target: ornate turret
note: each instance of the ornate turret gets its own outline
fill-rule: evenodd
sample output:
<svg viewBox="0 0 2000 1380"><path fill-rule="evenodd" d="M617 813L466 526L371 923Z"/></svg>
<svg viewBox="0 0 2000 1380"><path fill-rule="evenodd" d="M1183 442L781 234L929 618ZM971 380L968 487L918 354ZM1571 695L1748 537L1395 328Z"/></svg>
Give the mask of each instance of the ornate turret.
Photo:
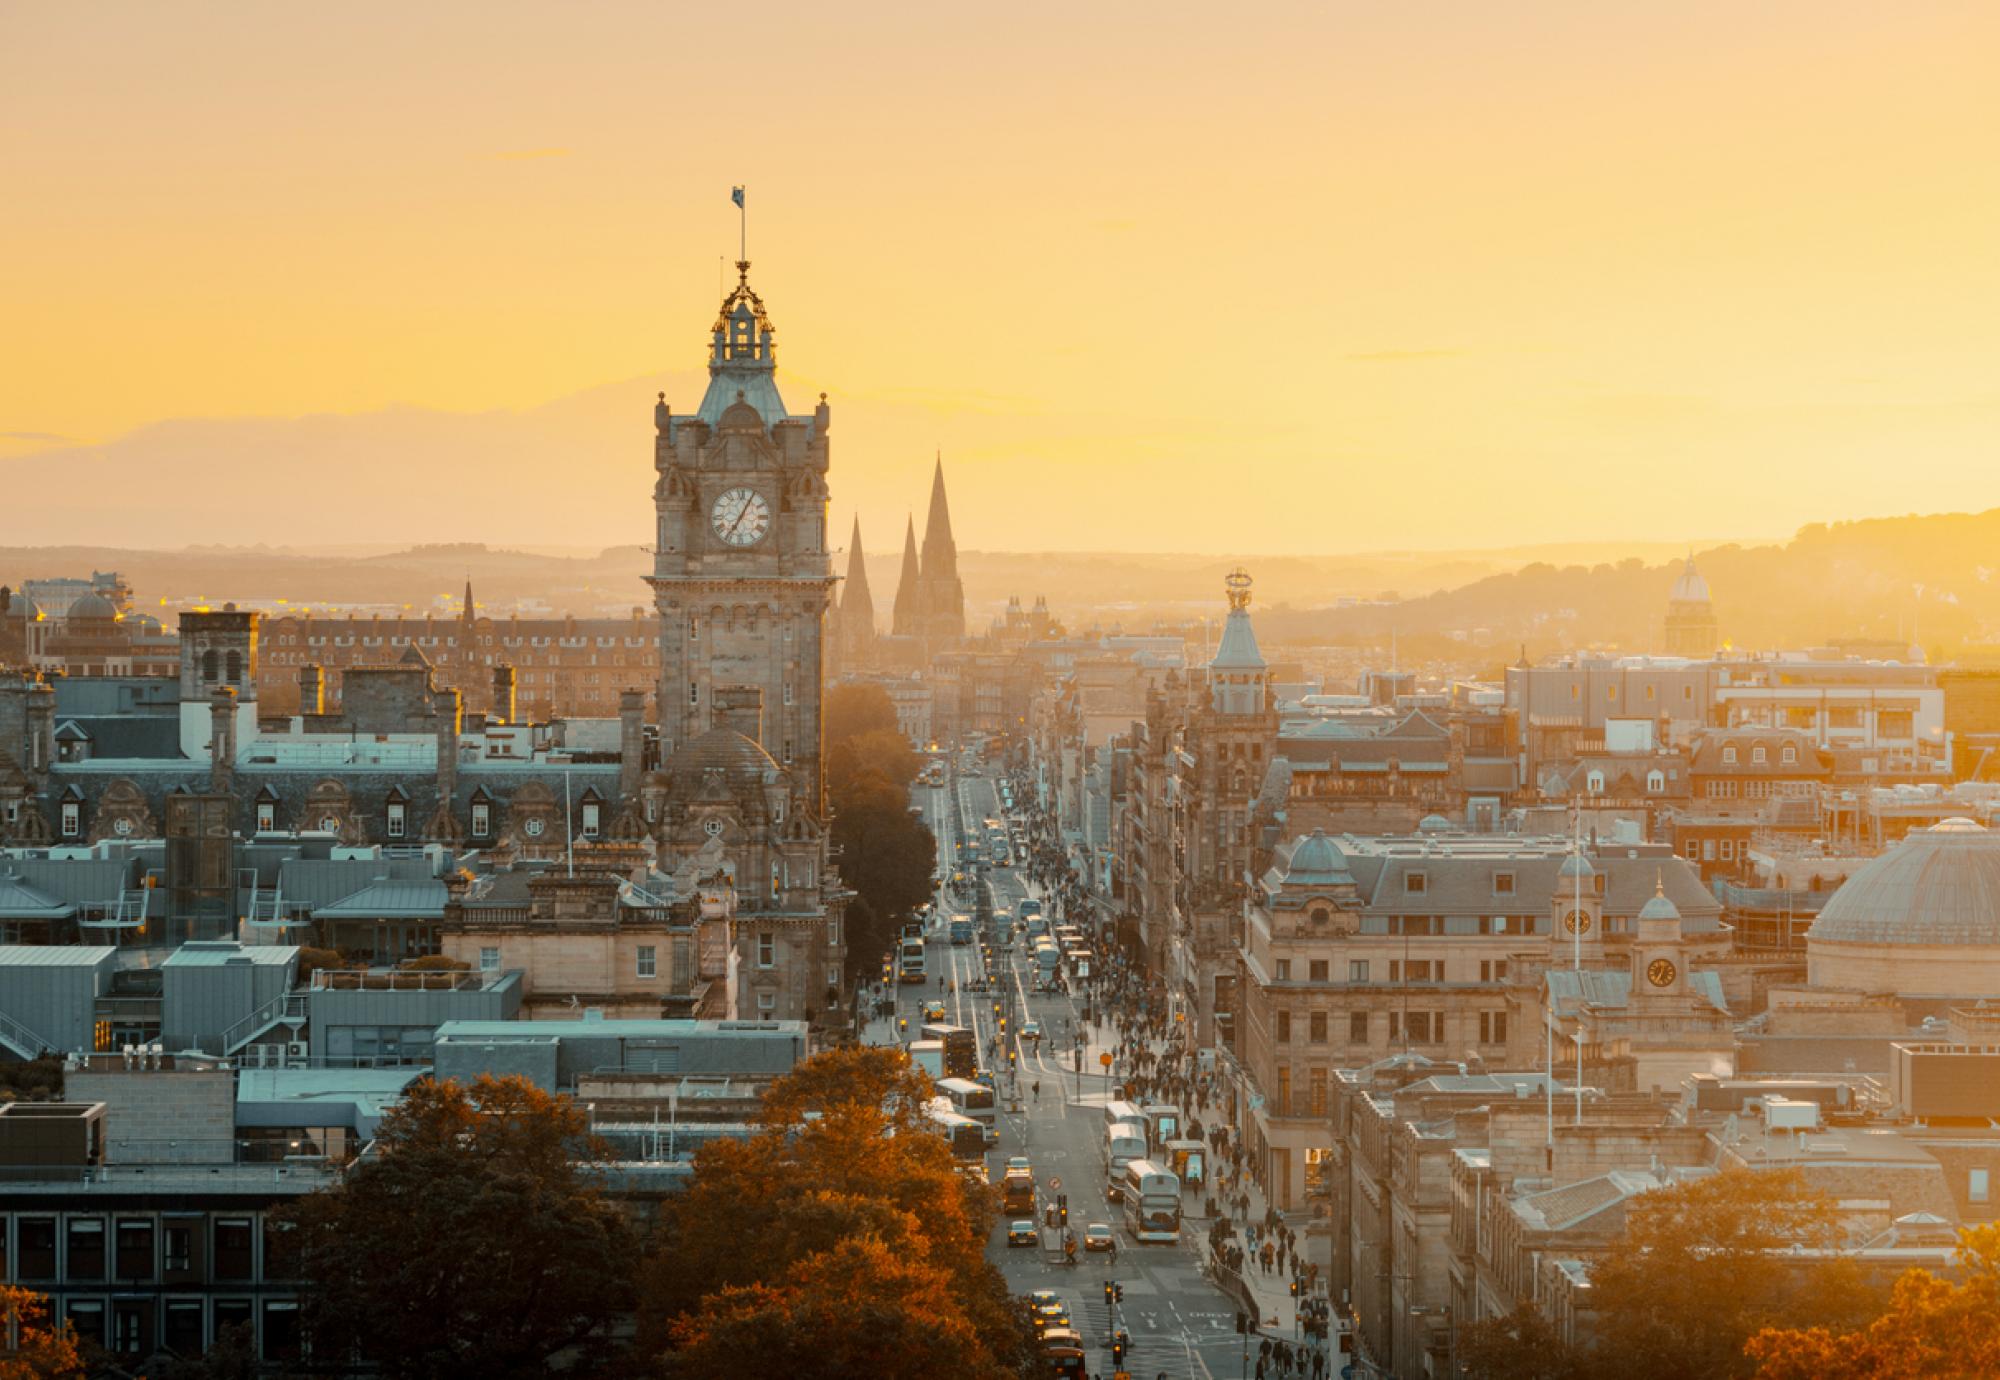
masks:
<svg viewBox="0 0 2000 1380"><path fill-rule="evenodd" d="M1252 579L1240 566L1224 579L1229 609L1221 641L1208 669L1212 703L1217 712L1232 714L1262 714L1269 700L1269 671L1257 642L1248 610L1251 598Z"/></svg>
<svg viewBox="0 0 2000 1380"><path fill-rule="evenodd" d="M739 282L723 301L712 329L709 365L710 382L696 416L714 428L730 407L741 400L754 410L767 429L788 415L775 383L774 332L762 300L747 282L749 261L738 261Z"/></svg>

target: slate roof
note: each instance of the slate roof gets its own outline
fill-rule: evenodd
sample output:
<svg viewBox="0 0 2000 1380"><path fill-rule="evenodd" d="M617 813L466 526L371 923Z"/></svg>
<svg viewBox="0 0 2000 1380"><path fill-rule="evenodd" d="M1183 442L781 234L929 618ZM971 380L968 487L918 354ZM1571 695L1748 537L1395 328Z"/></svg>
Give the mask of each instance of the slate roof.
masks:
<svg viewBox="0 0 2000 1380"><path fill-rule="evenodd" d="M178 719L157 715L119 715L115 716L77 716L66 719L62 728L75 730L69 734L70 740L88 740L90 759L137 760L169 759L186 762L181 747Z"/></svg>
<svg viewBox="0 0 2000 1380"><path fill-rule="evenodd" d="M17 877L0 874L0 919L13 920L36 919L63 919L75 914L77 906L60 901Z"/></svg>
<svg viewBox="0 0 2000 1380"><path fill-rule="evenodd" d="M1606 1010L1621 1010L1630 1003L1631 973L1623 969L1594 969L1550 968L1544 973L1549 1001L1558 1018L1573 1017L1579 1010L1579 993L1583 1002L1594 1008ZM1718 974L1710 970L1696 970L1687 974L1689 986L1719 1012L1727 1014L1728 1008Z"/></svg>
<svg viewBox="0 0 2000 1380"><path fill-rule="evenodd" d="M1663 1185L1651 1172L1616 1170L1598 1177L1519 1198L1510 1205L1529 1227L1556 1231L1572 1229L1588 1221L1596 1228L1622 1232L1625 1206L1633 1198Z"/></svg>
<svg viewBox="0 0 2000 1380"><path fill-rule="evenodd" d="M443 882L435 879L416 881L378 881L340 900L316 909L313 913L314 920L355 919L442 919L448 892Z"/></svg>
<svg viewBox="0 0 2000 1380"><path fill-rule="evenodd" d="M373 859L341 860L290 858L279 866L278 885L286 903L314 910L336 904L381 882L414 883L433 876L428 859Z"/></svg>

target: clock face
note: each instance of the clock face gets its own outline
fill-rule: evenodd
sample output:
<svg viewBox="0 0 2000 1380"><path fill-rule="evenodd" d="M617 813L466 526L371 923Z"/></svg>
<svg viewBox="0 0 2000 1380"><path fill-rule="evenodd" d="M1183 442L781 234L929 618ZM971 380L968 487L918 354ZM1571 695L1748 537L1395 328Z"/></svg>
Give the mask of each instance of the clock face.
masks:
<svg viewBox="0 0 2000 1380"><path fill-rule="evenodd" d="M323 832L332 833L339 833L340 827L338 819L329 815L321 820L320 827Z"/></svg>
<svg viewBox="0 0 2000 1380"><path fill-rule="evenodd" d="M118 818L113 825L114 831L121 836L129 836L133 829L132 821L127 818Z"/></svg>
<svg viewBox="0 0 2000 1380"><path fill-rule="evenodd" d="M533 838L538 837L544 832L545 822L539 817L526 820L523 826L524 833L529 837Z"/></svg>
<svg viewBox="0 0 2000 1380"><path fill-rule="evenodd" d="M1677 975L1677 969L1673 962L1665 958L1657 958L1649 964L1646 971L1648 980L1654 987L1667 987L1673 983Z"/></svg>
<svg viewBox="0 0 2000 1380"><path fill-rule="evenodd" d="M705 833L711 837L719 837L724 830L724 822L718 818L712 817L704 820L702 827Z"/></svg>
<svg viewBox="0 0 2000 1380"><path fill-rule="evenodd" d="M1583 935L1591 931L1592 919L1588 912L1580 909L1572 909L1564 917L1564 927L1570 934Z"/></svg>
<svg viewBox="0 0 2000 1380"><path fill-rule="evenodd" d="M712 527L718 539L729 546L748 547L760 541L770 528L770 506L762 495L747 486L727 490L717 498L711 512Z"/></svg>

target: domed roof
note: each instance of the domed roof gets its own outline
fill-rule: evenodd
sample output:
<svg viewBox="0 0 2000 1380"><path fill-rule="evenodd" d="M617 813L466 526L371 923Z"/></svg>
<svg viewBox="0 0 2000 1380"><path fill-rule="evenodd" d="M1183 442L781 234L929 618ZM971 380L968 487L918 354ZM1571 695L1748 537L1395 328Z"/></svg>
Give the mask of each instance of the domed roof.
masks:
<svg viewBox="0 0 2000 1380"><path fill-rule="evenodd" d="M1670 596L1670 602L1706 603L1711 602L1711 595L1706 579L1699 573L1691 556L1685 562L1683 572L1675 579Z"/></svg>
<svg viewBox="0 0 2000 1380"><path fill-rule="evenodd" d="M1595 876L1595 870L1585 856L1580 852L1576 852L1566 857L1557 874L1559 879L1590 878Z"/></svg>
<svg viewBox="0 0 2000 1380"><path fill-rule="evenodd" d="M118 609L108 600L93 591L84 593L70 605L65 617L70 620L92 619L115 620L119 617Z"/></svg>
<svg viewBox="0 0 2000 1380"><path fill-rule="evenodd" d="M1840 887L1808 930L1808 944L2000 946L2000 835L1966 818L1949 818L1928 829L1915 831L1890 851L1862 866Z"/></svg>
<svg viewBox="0 0 2000 1380"><path fill-rule="evenodd" d="M697 737L675 752L669 764L670 773L677 787L688 792L697 789L713 774L719 773L724 783L732 787L761 786L781 772L781 768L759 744L738 732L718 727Z"/></svg>
<svg viewBox="0 0 2000 1380"><path fill-rule="evenodd" d="M1440 833L1449 832L1452 827L1451 821L1438 814L1431 814L1426 816L1419 822L1418 829L1420 833Z"/></svg>
<svg viewBox="0 0 2000 1380"><path fill-rule="evenodd" d="M21 618L25 621L35 621L41 617L39 606L24 590L14 594L9 610L10 616Z"/></svg>
<svg viewBox="0 0 2000 1380"><path fill-rule="evenodd" d="M1322 830L1317 830L1294 846L1287 865L1284 879L1287 886L1335 883L1352 880L1341 851Z"/></svg>
<svg viewBox="0 0 2000 1380"><path fill-rule="evenodd" d="M1638 913L1637 919L1641 921L1652 920L1681 920L1681 914L1671 899L1666 896L1662 886L1653 897L1649 898Z"/></svg>

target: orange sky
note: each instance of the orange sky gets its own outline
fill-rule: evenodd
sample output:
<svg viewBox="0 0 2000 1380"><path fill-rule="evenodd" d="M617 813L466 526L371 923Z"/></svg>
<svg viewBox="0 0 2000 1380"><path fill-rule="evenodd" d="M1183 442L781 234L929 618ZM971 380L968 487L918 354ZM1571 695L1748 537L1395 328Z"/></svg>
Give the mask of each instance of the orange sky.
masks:
<svg viewBox="0 0 2000 1380"><path fill-rule="evenodd" d="M699 364L721 253L735 254L729 184L750 185L752 259L779 332L781 380L796 411L823 387L836 405L835 530L859 506L871 546L894 546L940 444L950 466L962 546L1304 552L1585 538L1785 534L1804 520L1999 504L2000 8L1988 3L1587 3L514 5L0 5L0 494L29 500L65 468L5 462L71 441L104 442L160 419L365 412L401 403L448 410L526 409L610 382ZM643 538L650 486L647 396L634 397L631 445L578 453L569 480L602 486L605 542ZM499 525L440 537L532 541L531 527ZM161 532L161 545L222 538L195 530Z"/></svg>

